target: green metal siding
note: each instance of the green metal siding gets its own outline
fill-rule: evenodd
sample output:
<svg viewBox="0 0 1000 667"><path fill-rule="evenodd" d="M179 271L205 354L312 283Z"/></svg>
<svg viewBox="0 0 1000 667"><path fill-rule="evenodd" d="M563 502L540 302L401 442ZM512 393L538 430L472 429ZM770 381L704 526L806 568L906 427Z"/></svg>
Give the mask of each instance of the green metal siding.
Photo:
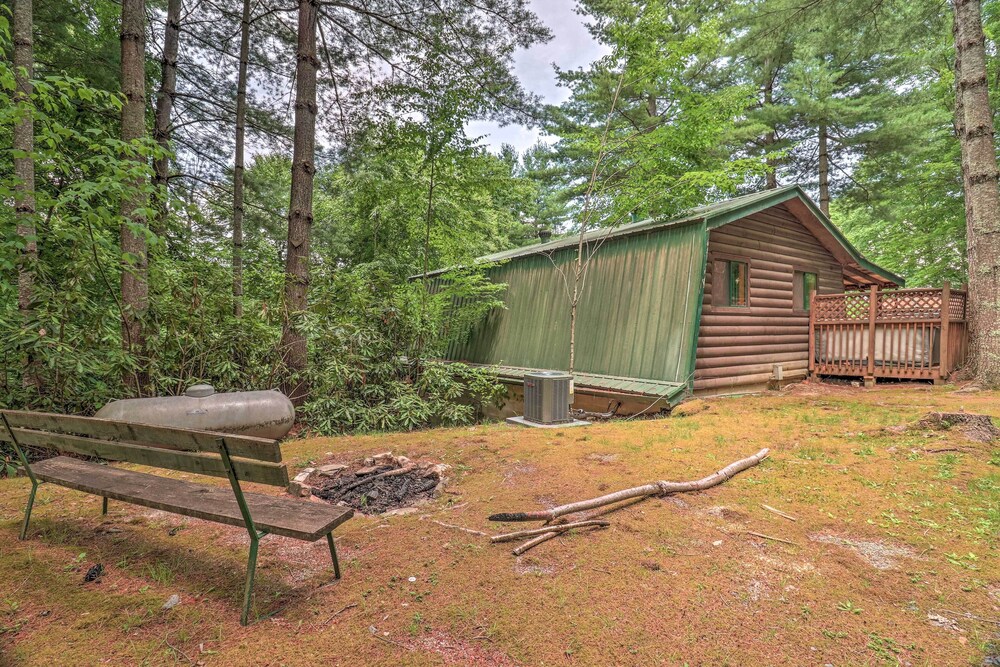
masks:
<svg viewBox="0 0 1000 667"><path fill-rule="evenodd" d="M578 309L576 371L581 373L687 384L691 376L698 317L707 248L705 224L700 220L641 233L606 238L595 252L587 272ZM451 360L545 369L567 369L569 357L569 304L576 247L564 247L550 254L519 256L491 270L492 279L509 284L504 300L508 308L494 310L463 344L453 345L446 356ZM565 281L556 266L565 272Z"/></svg>

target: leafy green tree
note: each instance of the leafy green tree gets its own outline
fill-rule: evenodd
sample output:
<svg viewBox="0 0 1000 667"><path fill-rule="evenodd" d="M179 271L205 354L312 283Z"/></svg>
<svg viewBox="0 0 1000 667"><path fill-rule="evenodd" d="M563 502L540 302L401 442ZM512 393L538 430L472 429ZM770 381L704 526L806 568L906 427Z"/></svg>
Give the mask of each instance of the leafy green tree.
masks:
<svg viewBox="0 0 1000 667"><path fill-rule="evenodd" d="M446 364L427 360L442 354L448 343L467 334L473 322L494 307L502 307L500 296L505 286L490 282L481 270L454 271L438 279L439 288L429 295L420 282L399 283L376 263L354 271L318 270L313 295L313 306L302 322L311 344L309 385L312 391L303 409L310 425L323 432L409 430L426 426L464 424L482 416L482 411L499 400L503 389L492 372L459 364Z"/></svg>
<svg viewBox="0 0 1000 667"><path fill-rule="evenodd" d="M961 180L960 150L954 129L954 103L951 46L946 35L941 35L936 48L911 52L909 68L914 74L910 88L894 97L874 138L856 164L833 207L833 215L838 225L867 257L906 277L909 286L940 286L946 279L956 286L967 280L964 207Z"/></svg>
<svg viewBox="0 0 1000 667"><path fill-rule="evenodd" d="M432 269L467 263L475 257L509 247L523 233L520 215L530 205L536 188L527 178L516 175L518 167L486 151L464 136L460 129L429 158L426 127L414 121L371 128L363 137L359 137L350 157L341 165L317 174L317 215L315 231L318 253L329 261L351 266L378 261L400 279Z"/></svg>
<svg viewBox="0 0 1000 667"><path fill-rule="evenodd" d="M4 311L0 321L4 357L14 359L25 353L36 362L43 393L22 390L21 367L6 363L3 381L6 403L68 409L90 404L113 388L120 388L122 375L133 371L135 360L121 345L121 333L115 323L121 321L123 306L116 286L121 273L117 232L124 219L119 212L121 201L151 194L149 160L159 155L159 149L147 139L125 144L110 131L100 127L78 127L80 109L113 116L123 107L121 97L89 87L84 81L69 77L49 76L31 81L35 134L33 157L39 179L34 194L39 213L37 224L40 252L36 267L34 309L27 320L12 316L9 305L18 303L10 293L16 281L0 281ZM10 64L0 60L0 127L10 128L23 114L23 107L13 103L15 80ZM12 270L24 242L13 233L14 225L5 225L0 266L5 272ZM0 197L9 202L22 181L8 168L0 170Z"/></svg>
<svg viewBox="0 0 1000 667"><path fill-rule="evenodd" d="M751 89L742 85L708 89L699 83L700 74L720 57L722 38L717 20L701 15L701 2L653 2L640 4L600 0L581 4L593 17L592 32L612 48L612 53L583 70L559 73L560 81L573 92L569 101L551 111L550 130L560 138L553 148L554 162L564 173L563 183L575 211L575 227L613 226L634 216L670 215L734 191L752 173L763 173L763 167L756 158L733 156L726 147L727 132L752 102Z"/></svg>

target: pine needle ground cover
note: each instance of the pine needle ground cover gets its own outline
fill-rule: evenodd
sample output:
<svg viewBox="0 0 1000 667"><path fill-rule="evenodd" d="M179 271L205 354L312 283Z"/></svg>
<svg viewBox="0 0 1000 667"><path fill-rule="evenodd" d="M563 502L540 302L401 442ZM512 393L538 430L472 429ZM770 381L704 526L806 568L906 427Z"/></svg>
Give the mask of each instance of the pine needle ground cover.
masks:
<svg viewBox="0 0 1000 667"><path fill-rule="evenodd" d="M357 516L336 534L345 578L333 584L325 542L307 544L272 536L263 539L257 577L256 612L270 617L245 629L238 625L247 537L242 530L112 502L107 518L100 515L100 499L50 485L40 487L29 542L15 540L28 488L26 479L0 480L0 665L100 664L311 665L745 665L977 665L1000 652L1000 566L996 563L1000 522L1000 444L973 442L956 429L910 428L930 411L984 413L1000 418L1000 393L956 393L955 387L899 386L869 390L805 385L781 394L711 400L688 416L595 425L586 429L536 430L492 425L381 436L304 439L286 443L286 458L307 464L354 461L383 451L450 464L447 491L409 515ZM608 516L610 528L559 537L516 559L510 547L456 527L493 534L518 526L491 525L485 517L494 512L560 504L655 480L697 479L766 446L772 450L765 462L706 492L652 499ZM85 575L99 562L103 571L95 582L84 583Z"/></svg>

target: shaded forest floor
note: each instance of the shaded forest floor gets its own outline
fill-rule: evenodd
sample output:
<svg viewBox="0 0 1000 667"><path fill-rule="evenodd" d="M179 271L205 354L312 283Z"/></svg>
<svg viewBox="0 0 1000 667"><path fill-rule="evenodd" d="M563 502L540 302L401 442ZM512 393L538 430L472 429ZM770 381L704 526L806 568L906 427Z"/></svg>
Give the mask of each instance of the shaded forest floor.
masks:
<svg viewBox="0 0 1000 667"><path fill-rule="evenodd" d="M100 517L100 499L50 485L41 486L29 542L15 540L28 487L26 479L0 480L0 664L413 665L866 665L982 665L987 656L1000 654L1000 445L972 443L954 431L882 429L914 423L930 410L967 410L1000 416L1000 393L955 393L955 387L891 386L871 390L803 385L781 394L711 400L705 410L689 416L596 425L585 429L533 430L495 425L373 437L318 438L288 442L284 451L297 464L354 461L385 450L451 465L448 491L413 514L386 517L358 515L336 532L345 577L334 584L325 541L309 544L272 536L263 539L257 577L256 611L272 616L246 629L238 625L247 543L245 531L112 502L109 517ZM766 446L773 448L770 460L706 492L653 500L611 515L610 529L561 537L515 558L509 548L450 526L502 533L485 519L491 512L540 508L658 479L685 480L700 477ZM82 583L85 571L100 562L106 571L99 583ZM794 523L760 507L764 503L797 517ZM782 538L793 545L750 536L748 530ZM162 606L175 593L181 602L167 611Z"/></svg>

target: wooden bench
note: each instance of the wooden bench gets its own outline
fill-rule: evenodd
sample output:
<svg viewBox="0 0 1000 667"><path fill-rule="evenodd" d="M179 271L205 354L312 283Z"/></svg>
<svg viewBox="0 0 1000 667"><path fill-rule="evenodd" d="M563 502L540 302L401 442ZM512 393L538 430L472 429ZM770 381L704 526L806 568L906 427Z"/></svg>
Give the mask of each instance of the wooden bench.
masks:
<svg viewBox="0 0 1000 667"><path fill-rule="evenodd" d="M259 540L268 533L312 542L326 537L333 563L335 579L341 576L332 530L353 516L353 509L260 494L243 493L241 481L287 487L289 473L276 440L55 414L0 410L4 429L0 430L0 441L11 442L32 485L19 538L25 540L38 484L48 482L103 497L102 514L106 514L108 498L214 522L243 527L249 532L250 546L241 625L248 624ZM23 447L38 448L191 473L228 478L231 489L116 468L67 456L58 456L29 465Z"/></svg>

